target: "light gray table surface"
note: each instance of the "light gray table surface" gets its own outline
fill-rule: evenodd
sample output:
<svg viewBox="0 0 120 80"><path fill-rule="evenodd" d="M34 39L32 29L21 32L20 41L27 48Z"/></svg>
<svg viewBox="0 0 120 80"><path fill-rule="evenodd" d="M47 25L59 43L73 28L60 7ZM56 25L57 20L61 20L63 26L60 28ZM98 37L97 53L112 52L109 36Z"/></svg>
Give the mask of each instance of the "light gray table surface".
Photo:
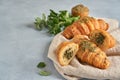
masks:
<svg viewBox="0 0 120 80"><path fill-rule="evenodd" d="M47 32L46 34L46 30L41 31L35 30L34 25L34 20L37 16L41 17L42 13L45 13L47 16L49 13L49 9L52 9L56 11L62 10L66 10L70 11L72 7L76 5L77 4L81 3L89 7L90 11L90 16L101 17L105 17L109 18L116 19L119 21L120 21L120 0L0 0L0 80L64 80L60 74L56 71L53 65L52 61L47 58L47 54L50 43L53 38L53 36L51 37ZM49 76L41 76L38 74L39 70L36 66L40 61L42 61L46 63L47 65L45 69L46 70L50 71L52 74Z"/></svg>

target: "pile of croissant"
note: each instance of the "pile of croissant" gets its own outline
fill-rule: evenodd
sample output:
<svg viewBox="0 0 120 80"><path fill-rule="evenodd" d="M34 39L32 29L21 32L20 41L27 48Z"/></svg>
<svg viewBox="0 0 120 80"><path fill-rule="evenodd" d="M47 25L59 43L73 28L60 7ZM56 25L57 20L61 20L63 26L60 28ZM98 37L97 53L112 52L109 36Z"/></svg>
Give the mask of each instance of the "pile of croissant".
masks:
<svg viewBox="0 0 120 80"><path fill-rule="evenodd" d="M66 38L71 40L63 42L57 47L56 52L58 60L58 63L59 61L60 65L65 66L69 64L72 59L76 56L78 60L82 63L86 63L87 64L101 69L105 69L109 67L110 66L110 62L105 52L107 50L115 46L115 40L112 35L110 35L107 31L109 27L108 23L101 19L97 19L92 17L89 17L87 14L89 10L87 10L84 6L80 4L72 8L73 14L74 12L73 16L80 16L80 19L67 27L66 28L62 33L62 35ZM84 10L79 10L79 8L82 9ZM83 11L84 12L79 12L79 11Z"/></svg>
<svg viewBox="0 0 120 80"><path fill-rule="evenodd" d="M67 27L66 28L63 32L62 35L63 33L63 37L64 36L68 39L70 39L74 37L74 36L79 34L84 35L89 35L91 31L95 30L96 29L101 29L106 31L109 27L109 26L104 20L100 19L93 18L93 17L86 16L84 17L83 17L76 21L72 24Z"/></svg>

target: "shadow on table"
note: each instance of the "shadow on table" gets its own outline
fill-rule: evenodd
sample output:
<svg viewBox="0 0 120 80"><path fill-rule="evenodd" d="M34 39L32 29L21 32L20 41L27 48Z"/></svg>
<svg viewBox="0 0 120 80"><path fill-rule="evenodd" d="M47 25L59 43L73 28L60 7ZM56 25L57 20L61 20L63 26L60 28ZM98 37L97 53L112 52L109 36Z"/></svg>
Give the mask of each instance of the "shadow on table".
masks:
<svg viewBox="0 0 120 80"><path fill-rule="evenodd" d="M35 30L37 30L35 27L34 23L29 23L25 25L27 26L25 27L31 28Z"/></svg>

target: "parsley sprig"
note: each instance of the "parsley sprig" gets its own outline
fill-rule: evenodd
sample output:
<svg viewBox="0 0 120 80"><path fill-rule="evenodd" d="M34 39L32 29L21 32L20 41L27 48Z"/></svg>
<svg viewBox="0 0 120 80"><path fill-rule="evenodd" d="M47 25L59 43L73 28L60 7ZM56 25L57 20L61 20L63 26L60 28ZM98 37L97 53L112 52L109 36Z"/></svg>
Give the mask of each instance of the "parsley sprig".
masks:
<svg viewBox="0 0 120 80"><path fill-rule="evenodd" d="M51 73L48 71L42 69L46 67L46 64L43 62L39 62L37 66L37 68L41 69L39 72L40 75L43 76L49 76Z"/></svg>
<svg viewBox="0 0 120 80"><path fill-rule="evenodd" d="M46 67L46 64L44 62L40 62L37 66L38 68L42 68Z"/></svg>
<svg viewBox="0 0 120 80"><path fill-rule="evenodd" d="M71 16L71 14L66 10L62 10L58 12L58 13L50 9L50 14L46 17L44 13L42 16L42 18L38 17L35 19L35 25L36 29L41 30L44 28L47 28L49 33L52 34L56 35L58 33L64 30L67 26L71 24L75 21L79 19L81 17L75 17Z"/></svg>

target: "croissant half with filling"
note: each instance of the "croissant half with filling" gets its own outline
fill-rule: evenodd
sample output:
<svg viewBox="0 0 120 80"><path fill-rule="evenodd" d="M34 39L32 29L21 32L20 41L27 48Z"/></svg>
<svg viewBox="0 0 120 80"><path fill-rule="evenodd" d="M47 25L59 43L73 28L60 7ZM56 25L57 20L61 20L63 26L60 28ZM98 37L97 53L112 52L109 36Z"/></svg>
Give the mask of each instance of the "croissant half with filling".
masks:
<svg viewBox="0 0 120 80"><path fill-rule="evenodd" d="M112 35L111 35L107 32L103 30L99 29L95 29L97 30L93 30L89 35L90 40L96 44L101 50L105 51L109 49L110 48L114 47L115 46L115 42L116 42Z"/></svg>
<svg viewBox="0 0 120 80"><path fill-rule="evenodd" d="M89 40L88 41L85 37L81 36L77 36L76 38L76 35L73 39L73 43L74 42L79 44L79 49L76 56L77 56L77 57L81 62L89 64L94 66L95 67L102 69L104 69L108 68L110 64L109 60L108 60L106 55L100 48L95 45L97 44L95 44Z"/></svg>
<svg viewBox="0 0 120 80"><path fill-rule="evenodd" d="M65 66L69 64L70 62L75 56L78 50L78 44L74 43L75 42L71 42L65 41L67 42L62 42L58 47L56 51L57 56L58 60L58 62L59 62L61 66Z"/></svg>
<svg viewBox="0 0 120 80"><path fill-rule="evenodd" d="M76 21L72 24L65 28L65 29L62 34L62 35L68 39L70 39L74 37L74 35L82 34L83 35L89 35L91 31L96 30L94 29L99 29L106 30L110 27L109 26L104 20L100 19L98 19L91 17L85 16L87 17L83 17Z"/></svg>

